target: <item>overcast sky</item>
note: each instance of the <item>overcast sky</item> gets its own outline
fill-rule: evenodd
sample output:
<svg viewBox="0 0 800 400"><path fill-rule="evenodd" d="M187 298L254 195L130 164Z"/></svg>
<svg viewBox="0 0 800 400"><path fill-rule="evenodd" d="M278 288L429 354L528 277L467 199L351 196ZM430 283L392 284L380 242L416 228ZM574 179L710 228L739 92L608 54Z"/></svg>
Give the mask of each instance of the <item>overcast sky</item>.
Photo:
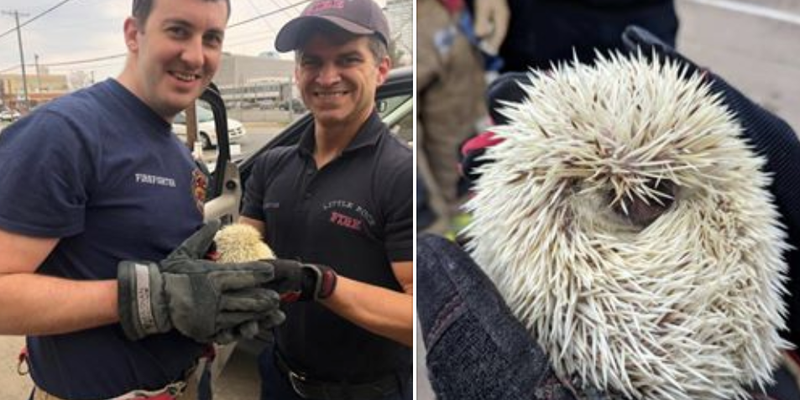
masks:
<svg viewBox="0 0 800 400"><path fill-rule="evenodd" d="M70 0L60 7L22 28L25 61L26 65L34 65L34 55L38 53L40 65L98 58L125 53L122 28L124 19L130 14L131 0ZM306 2L302 0L232 0L232 13L229 25L296 4L302 4L291 9L227 30L223 51L239 54L253 55L274 50L273 44L276 33L286 21L299 14ZM125 57L119 58L76 65L50 67L51 73L68 73L75 70L94 71L96 80L109 76L116 76L121 70ZM19 73L20 58L16 30L0 38L0 73ZM20 17L21 24L64 0L1 0L0 11L18 11L29 15ZM0 35L15 27L14 16L0 14ZM29 67L28 74L35 73L34 67ZM381 6L385 5L385 0L376 0Z"/></svg>

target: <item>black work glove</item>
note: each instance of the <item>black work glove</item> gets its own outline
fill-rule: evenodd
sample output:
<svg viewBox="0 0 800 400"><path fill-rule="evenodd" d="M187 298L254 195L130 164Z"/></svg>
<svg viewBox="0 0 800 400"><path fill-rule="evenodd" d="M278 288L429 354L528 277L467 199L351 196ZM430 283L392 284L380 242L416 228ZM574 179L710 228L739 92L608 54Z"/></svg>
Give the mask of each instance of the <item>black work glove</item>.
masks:
<svg viewBox="0 0 800 400"><path fill-rule="evenodd" d="M258 329L268 329L265 324L276 325L286 319L279 309L279 297L276 292L264 287L276 277L273 265L261 262L222 264L203 259L207 252L220 225L217 220L207 224L178 247L165 259L158 263L151 262L123 261L118 265L119 305L120 321L125 334L134 341L148 335L167 332L174 328L189 337L201 342L227 343L242 337L251 337L258 333L252 321L259 321Z"/></svg>
<svg viewBox="0 0 800 400"><path fill-rule="evenodd" d="M265 286L278 292L282 302L290 303L300 301L315 301L329 297L335 289L337 281L337 275L330 267L316 264L308 264L286 259L263 260L262 262L273 265L275 272L275 279Z"/></svg>

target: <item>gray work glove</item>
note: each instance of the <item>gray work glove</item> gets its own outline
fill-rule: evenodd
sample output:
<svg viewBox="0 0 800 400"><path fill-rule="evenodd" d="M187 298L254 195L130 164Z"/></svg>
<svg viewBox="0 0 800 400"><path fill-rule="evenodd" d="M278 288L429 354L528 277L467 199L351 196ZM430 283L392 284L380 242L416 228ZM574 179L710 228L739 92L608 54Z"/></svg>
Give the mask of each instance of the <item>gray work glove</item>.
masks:
<svg viewBox="0 0 800 400"><path fill-rule="evenodd" d="M273 266L275 271L275 279L265 287L273 289L279 293L282 302L290 303L298 301L315 301L329 297L335 289L337 281L337 276L333 269L324 265L312 264L307 264L291 260L280 259L262 261Z"/></svg>
<svg viewBox="0 0 800 400"><path fill-rule="evenodd" d="M267 329L282 322L285 318L279 308L279 295L265 286L275 278L274 266L260 262L229 264L216 263L204 258L220 225L219 221L211 221L190 237L161 262L121 261L118 267L119 305L120 321L125 334L134 341L148 335L167 332L174 328L183 334L200 342L228 343L242 337L252 337L258 332L252 321L259 321L258 329Z"/></svg>

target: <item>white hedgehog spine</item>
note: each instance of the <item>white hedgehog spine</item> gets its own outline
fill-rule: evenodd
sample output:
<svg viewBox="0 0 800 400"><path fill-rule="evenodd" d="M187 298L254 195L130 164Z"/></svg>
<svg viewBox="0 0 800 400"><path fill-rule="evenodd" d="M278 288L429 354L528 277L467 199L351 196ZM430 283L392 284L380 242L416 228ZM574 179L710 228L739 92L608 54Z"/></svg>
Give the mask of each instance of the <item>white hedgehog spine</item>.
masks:
<svg viewBox="0 0 800 400"><path fill-rule="evenodd" d="M764 163L738 135L741 129L698 73L690 76L675 62L649 61L640 53L629 58L619 55L598 59L594 67L577 64L557 67L547 74L533 71L530 85L523 87L527 97L521 104L509 103L502 112L513 122L494 131L504 141L490 149L484 157L495 161L482 167L475 197L466 206L475 216L465 233L472 238L469 250L497 286L513 311L549 354L557 374L563 377L579 376L586 384L639 399L747 398L742 384L767 384L780 352L789 346L776 332L784 327L785 266L780 255L787 247L769 191L770 177L761 171ZM649 205L674 201L672 207L641 231L612 216L611 207L617 204L627 216L629 204L636 200ZM674 195L656 190L661 182L672 182L676 188ZM604 191L613 198L602 208Z"/></svg>
<svg viewBox="0 0 800 400"><path fill-rule="evenodd" d="M223 263L228 262L235 263L271 259L276 258L273 252L263 240L258 230L252 226L245 224L231 224L220 230L215 237L216 246L220 256L218 261Z"/></svg>

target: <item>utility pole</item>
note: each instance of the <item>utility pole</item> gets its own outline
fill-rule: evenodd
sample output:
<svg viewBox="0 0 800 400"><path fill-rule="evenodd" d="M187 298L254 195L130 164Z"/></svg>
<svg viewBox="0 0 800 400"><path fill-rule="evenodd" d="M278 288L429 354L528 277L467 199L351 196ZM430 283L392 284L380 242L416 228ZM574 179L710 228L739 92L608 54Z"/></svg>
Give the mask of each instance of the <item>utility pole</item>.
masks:
<svg viewBox="0 0 800 400"><path fill-rule="evenodd" d="M29 101L27 85L27 78L26 74L24 54L22 42L21 27L20 29L19 16L20 16L19 12L15 10L14 12L3 11L2 14L7 15L12 15L15 17L18 37L18 41L20 57L20 61L22 70L23 86L23 91L25 106L25 111L27 111L29 105ZM21 14L24 16L28 16L28 14Z"/></svg>
<svg viewBox="0 0 800 400"><path fill-rule="evenodd" d="M37 79L37 93L41 93L42 91L41 82L40 69L39 62L39 58L38 54L35 54L35 63Z"/></svg>

